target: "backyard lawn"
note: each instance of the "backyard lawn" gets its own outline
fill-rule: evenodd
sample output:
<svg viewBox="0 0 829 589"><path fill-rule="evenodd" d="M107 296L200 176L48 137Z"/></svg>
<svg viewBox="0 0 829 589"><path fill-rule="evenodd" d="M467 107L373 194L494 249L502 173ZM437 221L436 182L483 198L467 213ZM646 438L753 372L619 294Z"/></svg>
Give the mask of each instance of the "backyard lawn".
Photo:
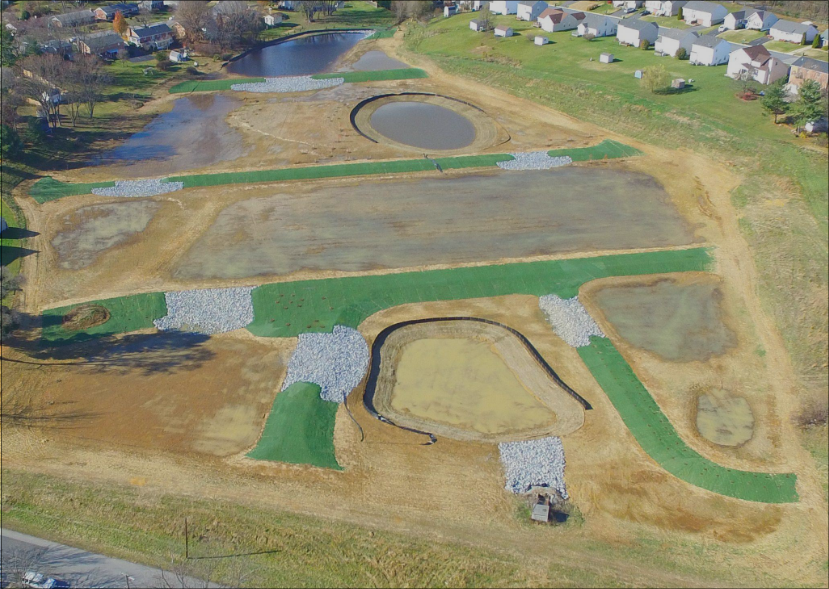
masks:
<svg viewBox="0 0 829 589"><path fill-rule="evenodd" d="M774 40L764 44L764 46L770 51L774 51L784 53L792 53L799 49L803 49L804 46L791 43L783 41L774 41Z"/></svg>
<svg viewBox="0 0 829 589"><path fill-rule="evenodd" d="M727 31L718 35L721 38L727 41L735 43L746 44L766 35L761 31L741 29L742 30L735 30Z"/></svg>
<svg viewBox="0 0 829 589"><path fill-rule="evenodd" d="M657 23L659 27L682 29L690 28L691 27L682 20L679 20L676 16L670 17L647 15L649 16L641 17L641 20L653 22Z"/></svg>

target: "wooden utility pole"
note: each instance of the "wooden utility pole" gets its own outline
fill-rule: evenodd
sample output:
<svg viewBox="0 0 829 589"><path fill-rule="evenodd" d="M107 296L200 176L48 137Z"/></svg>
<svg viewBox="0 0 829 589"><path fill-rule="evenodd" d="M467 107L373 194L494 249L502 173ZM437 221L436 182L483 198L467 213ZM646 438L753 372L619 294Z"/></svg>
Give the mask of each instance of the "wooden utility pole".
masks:
<svg viewBox="0 0 829 589"><path fill-rule="evenodd" d="M185 560L189 559L189 541L188 526L188 522L187 517L184 518L185 530Z"/></svg>

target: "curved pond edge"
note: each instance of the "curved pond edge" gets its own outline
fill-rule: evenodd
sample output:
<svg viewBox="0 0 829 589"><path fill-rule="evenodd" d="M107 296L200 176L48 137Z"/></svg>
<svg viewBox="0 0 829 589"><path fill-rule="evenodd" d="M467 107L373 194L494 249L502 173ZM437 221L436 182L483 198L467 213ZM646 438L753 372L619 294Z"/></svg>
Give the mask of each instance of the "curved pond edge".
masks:
<svg viewBox="0 0 829 589"><path fill-rule="evenodd" d="M465 316L444 317L410 320L393 324L383 329L376 337L372 345L369 372L363 397L363 403L367 411L376 419L407 431L429 436L430 441L423 445L433 445L437 440L436 436L429 432L418 430L400 425L379 413L374 406L374 399L381 362L381 349L390 334L401 328L413 325L431 323L457 321L470 321L488 324L504 329L516 337L551 379L560 387L579 402L585 410L592 410L591 404L563 381L526 337L515 329L496 321L481 318Z"/></svg>
<svg viewBox="0 0 829 589"><path fill-rule="evenodd" d="M281 44L302 37L330 33L374 33L377 29L369 28L347 28L345 29L316 29L292 34L259 44L237 55L222 63L220 67L223 68L255 51L258 51L268 47Z"/></svg>

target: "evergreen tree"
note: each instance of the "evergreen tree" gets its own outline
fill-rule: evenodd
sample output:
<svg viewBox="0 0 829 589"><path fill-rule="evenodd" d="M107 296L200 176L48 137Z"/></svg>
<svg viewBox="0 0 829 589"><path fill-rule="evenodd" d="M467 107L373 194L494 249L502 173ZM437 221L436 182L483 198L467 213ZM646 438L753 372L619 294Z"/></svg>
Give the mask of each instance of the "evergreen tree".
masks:
<svg viewBox="0 0 829 589"><path fill-rule="evenodd" d="M799 98L794 105L794 116L798 131L807 123L818 120L826 114L826 96L822 91L818 83L813 80L807 80L800 86L799 93Z"/></svg>
<svg viewBox="0 0 829 589"><path fill-rule="evenodd" d="M780 79L769 87L766 91L762 101L763 108L769 113L774 115L774 121L777 125L779 115L784 114L789 110L790 105L786 100L785 79Z"/></svg>

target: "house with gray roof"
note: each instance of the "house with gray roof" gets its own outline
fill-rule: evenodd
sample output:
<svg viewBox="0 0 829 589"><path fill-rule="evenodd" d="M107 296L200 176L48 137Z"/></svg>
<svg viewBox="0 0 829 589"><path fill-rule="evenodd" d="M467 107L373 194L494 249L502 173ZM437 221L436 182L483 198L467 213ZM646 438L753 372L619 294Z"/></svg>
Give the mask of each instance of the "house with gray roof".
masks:
<svg viewBox="0 0 829 589"><path fill-rule="evenodd" d="M78 40L78 47L81 52L85 54L96 55L109 58L115 57L120 49L125 48L125 42L115 31L106 31L104 32L87 35Z"/></svg>
<svg viewBox="0 0 829 589"><path fill-rule="evenodd" d="M695 32L682 29L678 29L660 28L659 35L654 46L655 52L664 55L675 57L680 48L686 49L686 54L690 54L694 42L698 39L699 35Z"/></svg>
<svg viewBox="0 0 829 589"><path fill-rule="evenodd" d="M128 38L129 42L146 50L161 50L166 49L173 43L173 32L167 24L163 23L159 23L140 27L131 27L128 32Z"/></svg>
<svg viewBox="0 0 829 589"><path fill-rule="evenodd" d="M796 23L798 22L783 20L778 20L771 28L769 32L770 36L776 40L785 41L798 44L808 44L812 42L814 38L818 33L818 29L810 22Z"/></svg>
<svg viewBox="0 0 829 589"><path fill-rule="evenodd" d="M679 14L679 9L684 7L688 2L685 0L674 0L656 1L650 0L645 2L645 8L651 12L654 16L675 16Z"/></svg>
<svg viewBox="0 0 829 589"><path fill-rule="evenodd" d="M747 11L746 18L746 28L752 30L767 31L779 20L777 16L769 11L761 10L755 10L751 11Z"/></svg>
<svg viewBox="0 0 829 589"><path fill-rule="evenodd" d="M92 10L82 10L53 16L50 20L50 25L63 28L64 27L73 27L91 24L95 22L95 16Z"/></svg>
<svg viewBox="0 0 829 589"><path fill-rule="evenodd" d="M746 17L746 10L742 10L729 13L724 19L722 27L728 30L735 30L745 28L747 22Z"/></svg>
<svg viewBox="0 0 829 589"><path fill-rule="evenodd" d="M710 66L721 65L727 63L733 47L730 43L713 35L704 35L697 38L692 45L690 59L691 64Z"/></svg>
<svg viewBox="0 0 829 589"><path fill-rule="evenodd" d="M547 3L540 0L527 0L525 1L519 1L518 3L516 15L517 19L532 22L536 21L537 17L548 7Z"/></svg>
<svg viewBox="0 0 829 589"><path fill-rule="evenodd" d="M683 8L683 18L687 24L709 27L723 22L729 11L721 4L705 1L689 1Z"/></svg>
<svg viewBox="0 0 829 589"><path fill-rule="evenodd" d="M826 91L829 90L829 65L826 61L805 57L801 57L791 64L791 68L789 76L788 85L789 90L796 94L799 90L800 86L807 80L812 80L818 83L822 90Z"/></svg>
<svg viewBox="0 0 829 589"><path fill-rule="evenodd" d="M577 28L578 35L583 36L589 34L596 37L614 36L617 32L619 19L609 17L605 15L587 12L584 18Z"/></svg>
<svg viewBox="0 0 829 589"><path fill-rule="evenodd" d="M639 48L644 40L652 44L657 40L659 33L659 27L655 23L636 19L624 19L619 22L616 36L619 43L623 45L630 45Z"/></svg>

